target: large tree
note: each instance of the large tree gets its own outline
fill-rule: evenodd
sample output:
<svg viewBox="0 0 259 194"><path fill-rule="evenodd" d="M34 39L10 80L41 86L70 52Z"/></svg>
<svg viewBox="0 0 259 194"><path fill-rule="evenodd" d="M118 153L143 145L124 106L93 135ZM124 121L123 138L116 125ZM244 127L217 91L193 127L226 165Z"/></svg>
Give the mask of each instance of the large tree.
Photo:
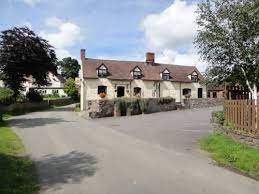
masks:
<svg viewBox="0 0 259 194"><path fill-rule="evenodd" d="M2 79L4 82L6 87L11 88L14 92L14 96L18 96L19 91L23 89L23 84L28 77L32 77L35 85L48 85L48 73L51 72L54 74L56 74L57 69L55 52L52 46L47 41L36 35L33 31L26 27L19 28L15 27L14 28L7 30L1 32L0 37L0 72L2 72Z"/></svg>
<svg viewBox="0 0 259 194"><path fill-rule="evenodd" d="M66 78L67 79L71 78L76 79L74 78L78 77L78 73L79 73L80 66L77 60L70 57L66 57L68 58L63 58L63 60L58 62L59 67L61 68L61 72L62 76Z"/></svg>
<svg viewBox="0 0 259 194"><path fill-rule="evenodd" d="M197 47L203 59L208 62L209 66L207 70L208 73L215 82L222 82L237 83L248 87L254 99L256 99L258 90L257 89L259 85L259 0L204 0L198 5L197 14L197 23L199 27L198 34L195 41Z"/></svg>

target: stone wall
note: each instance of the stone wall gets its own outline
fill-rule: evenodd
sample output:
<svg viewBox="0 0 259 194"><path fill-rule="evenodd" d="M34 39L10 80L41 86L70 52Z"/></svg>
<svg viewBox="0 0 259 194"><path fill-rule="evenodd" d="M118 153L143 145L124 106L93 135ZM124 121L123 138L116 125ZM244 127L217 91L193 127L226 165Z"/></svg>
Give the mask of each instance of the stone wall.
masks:
<svg viewBox="0 0 259 194"><path fill-rule="evenodd" d="M9 105L10 106L6 107L6 111L9 112L13 113L14 114L18 114L28 112L40 110L43 110L49 108L49 106L48 102L44 101L43 102L31 103L33 102L20 103Z"/></svg>
<svg viewBox="0 0 259 194"><path fill-rule="evenodd" d="M221 99L215 98L202 98L198 99L184 99L184 104L186 108L203 108L217 106L222 106L224 103L224 98L219 98Z"/></svg>
<svg viewBox="0 0 259 194"><path fill-rule="evenodd" d="M230 129L225 126L216 123L212 123L213 130L216 132L224 133L224 134L233 139L242 143L244 143L250 146L259 148L259 137L257 136L252 136L248 134L243 134L237 131L236 132Z"/></svg>
<svg viewBox="0 0 259 194"><path fill-rule="evenodd" d="M127 99L105 100L88 100L86 104L86 111L85 111L81 113L83 117L88 118L97 118L106 117L131 115L135 115L144 113L147 114L151 113L169 111L178 109L176 107L175 99L170 102L167 102L161 100L164 98L150 98L148 99Z"/></svg>
<svg viewBox="0 0 259 194"><path fill-rule="evenodd" d="M114 101L112 100L91 100L87 101L87 110L85 112L86 114L84 115L88 118L95 118L110 117L114 116Z"/></svg>
<svg viewBox="0 0 259 194"><path fill-rule="evenodd" d="M58 99L45 100L47 101L49 105L60 106L64 106L69 105L74 103L76 102L69 98L56 98Z"/></svg>
<svg viewBox="0 0 259 194"><path fill-rule="evenodd" d="M175 110L177 109L176 106L176 105L175 101L174 101L170 103L162 104L159 102L159 98L150 98L152 99L148 99L148 103L146 112L145 112L146 114L158 112L163 112Z"/></svg>

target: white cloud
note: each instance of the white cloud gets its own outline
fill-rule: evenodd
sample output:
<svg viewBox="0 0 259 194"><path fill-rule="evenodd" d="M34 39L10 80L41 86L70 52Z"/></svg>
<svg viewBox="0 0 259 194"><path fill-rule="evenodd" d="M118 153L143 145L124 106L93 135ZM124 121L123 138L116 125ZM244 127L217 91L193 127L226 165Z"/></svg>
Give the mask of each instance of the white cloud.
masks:
<svg viewBox="0 0 259 194"><path fill-rule="evenodd" d="M197 64L197 67L203 72L205 68L205 65L199 61L199 57L196 50L194 49L193 40L196 35L197 31L197 25L195 21L196 17L195 11L198 6L194 3L188 3L185 1L175 0L173 4L162 12L157 14L153 14L146 16L142 23L142 27L144 31L145 35L145 39L146 45L148 50L152 50L158 54L157 59L158 62L172 63L182 65L193 65ZM187 52L178 52L181 50L185 50Z"/></svg>
<svg viewBox="0 0 259 194"><path fill-rule="evenodd" d="M39 3L45 0L15 0L18 1L22 2L30 6L34 6Z"/></svg>
<svg viewBox="0 0 259 194"><path fill-rule="evenodd" d="M56 48L56 53L58 58L63 58L71 55L68 50L68 49L76 44L82 39L80 27L74 23L70 22L65 22L55 17L51 17L53 18L47 18L45 22L46 26L53 28L57 30L57 32L53 32L41 31L39 35L48 40L50 44Z"/></svg>

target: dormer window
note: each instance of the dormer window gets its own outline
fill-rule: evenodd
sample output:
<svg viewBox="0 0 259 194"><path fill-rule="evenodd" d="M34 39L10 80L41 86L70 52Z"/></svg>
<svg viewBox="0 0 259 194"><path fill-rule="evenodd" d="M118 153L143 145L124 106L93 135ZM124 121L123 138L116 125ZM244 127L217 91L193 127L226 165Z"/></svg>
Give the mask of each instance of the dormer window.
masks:
<svg viewBox="0 0 259 194"><path fill-rule="evenodd" d="M161 74L162 79L165 80L170 80L170 73L168 69L165 69Z"/></svg>
<svg viewBox="0 0 259 194"><path fill-rule="evenodd" d="M103 63L102 65L98 67L97 72L98 77L106 77L108 74L108 69Z"/></svg>
<svg viewBox="0 0 259 194"><path fill-rule="evenodd" d="M135 67L132 72L133 78L136 79L141 79L142 75L142 72L140 68L139 67Z"/></svg>
<svg viewBox="0 0 259 194"><path fill-rule="evenodd" d="M198 74L195 72L194 71L191 75L191 81L194 82L198 82Z"/></svg>

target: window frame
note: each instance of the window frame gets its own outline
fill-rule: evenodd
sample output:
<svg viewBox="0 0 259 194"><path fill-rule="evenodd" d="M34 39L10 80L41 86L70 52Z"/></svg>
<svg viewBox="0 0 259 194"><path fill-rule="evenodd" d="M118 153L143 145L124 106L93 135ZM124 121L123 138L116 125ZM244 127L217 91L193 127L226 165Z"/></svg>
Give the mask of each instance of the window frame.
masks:
<svg viewBox="0 0 259 194"><path fill-rule="evenodd" d="M108 68L103 64L101 64L97 69L97 73L98 77L107 77L108 75ZM103 67L105 68L102 68Z"/></svg>
<svg viewBox="0 0 259 194"><path fill-rule="evenodd" d="M136 98L136 96L141 97L141 95L142 89L139 87L134 87L133 90L133 96L135 96ZM138 89L138 93L137 91ZM139 96L138 95L139 93Z"/></svg>
<svg viewBox="0 0 259 194"><path fill-rule="evenodd" d="M171 76L169 75L171 74L169 70L167 68L165 69L161 72L161 76L162 80L170 80Z"/></svg>
<svg viewBox="0 0 259 194"><path fill-rule="evenodd" d="M193 73L192 71L191 77L191 81L194 82L198 82L199 76L198 78L198 74L195 70Z"/></svg>
<svg viewBox="0 0 259 194"><path fill-rule="evenodd" d="M189 88L183 88L182 91L182 95L184 96L190 94L191 96L191 89ZM183 91L187 91L187 93L185 92Z"/></svg>
<svg viewBox="0 0 259 194"><path fill-rule="evenodd" d="M133 79L141 79L142 77L142 70L137 66L133 69L132 73ZM137 69L139 70L136 70Z"/></svg>
<svg viewBox="0 0 259 194"><path fill-rule="evenodd" d="M100 85L97 87L97 93L99 95L100 93L104 93L107 94L107 86L104 86L104 85ZM102 91L100 88L103 87ZM104 90L103 89L104 89Z"/></svg>
<svg viewBox="0 0 259 194"><path fill-rule="evenodd" d="M213 93L213 98L217 98L217 92L215 90Z"/></svg>

